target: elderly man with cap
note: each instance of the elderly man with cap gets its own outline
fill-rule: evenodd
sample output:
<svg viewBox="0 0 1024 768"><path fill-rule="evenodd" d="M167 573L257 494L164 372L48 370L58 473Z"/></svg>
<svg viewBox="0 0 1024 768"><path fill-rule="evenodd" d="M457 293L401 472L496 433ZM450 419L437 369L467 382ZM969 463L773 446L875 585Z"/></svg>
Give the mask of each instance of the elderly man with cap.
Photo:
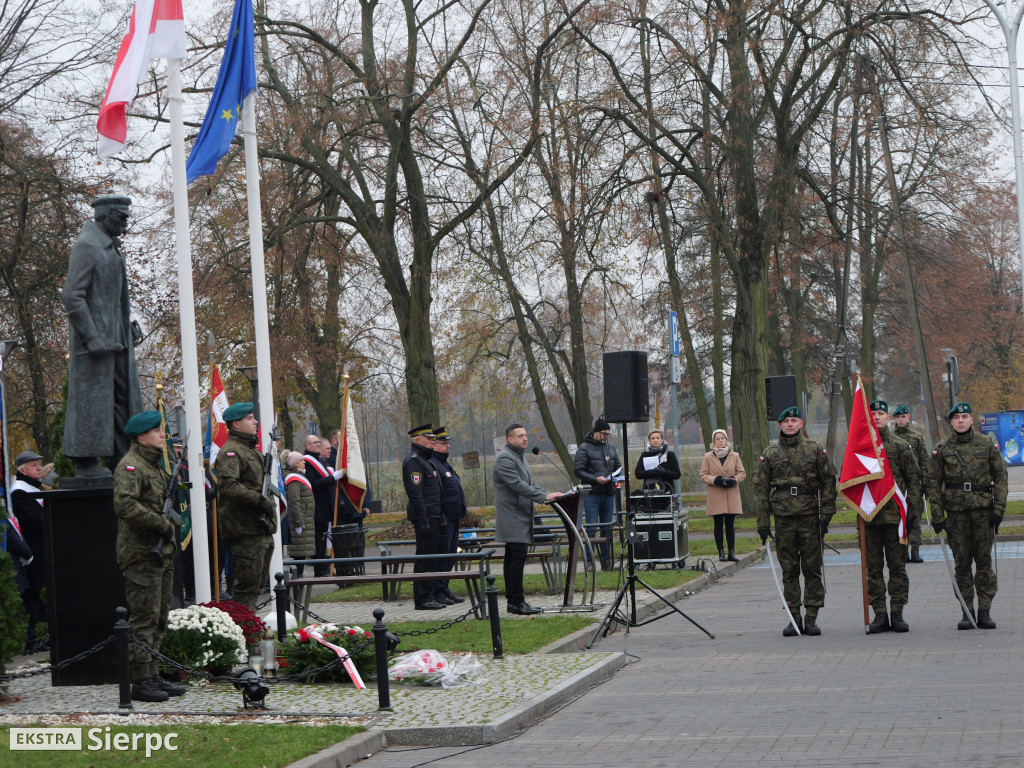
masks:
<svg viewBox="0 0 1024 768"><path fill-rule="evenodd" d="M868 599L876 614L868 629L870 635L888 631L907 632L910 628L903 616L903 610L909 599L909 583L906 571L906 545L901 538L899 529L901 517L897 501L892 498L865 523L865 544ZM922 515L923 501L921 473L912 447L905 441L895 436L889 428L888 402L878 399L870 404L872 419L882 441L894 481L905 496L908 519ZM888 568L889 580L887 586L883 573L885 564ZM886 592L888 588L890 611L886 610Z"/></svg>
<svg viewBox="0 0 1024 768"><path fill-rule="evenodd" d="M976 624L981 629L996 629L996 623L991 616L991 605L997 590L996 576L992 564L992 546L1006 507L1008 489L1006 464L998 448L993 441L973 429L974 420L971 407L967 402L959 402L947 414L953 433L936 445L929 460L927 489L932 516L932 526L937 534L945 530L954 557L956 583L973 616L974 592L978 594ZM958 625L959 630L968 630L974 627L965 613Z"/></svg>
<svg viewBox="0 0 1024 768"><path fill-rule="evenodd" d="M611 527L615 511L616 482L612 476L622 467L614 445L608 442L611 435L610 425L602 416L595 421L594 427L577 449L574 459L574 472L581 481L590 485L590 490L584 501L588 537L595 537L599 531L604 540L598 546L602 570L612 569L611 548ZM589 563L591 555L588 550L585 554Z"/></svg>
<svg viewBox="0 0 1024 768"><path fill-rule="evenodd" d="M43 457L32 451L24 451L15 458L17 473L10 486L12 510L18 521L25 544L32 550L33 556L31 561L24 569L29 584L22 596L29 618L26 648L32 652L48 650L48 642L37 640L36 625L46 619L46 605L41 592L46 585L47 575L44 528L43 499L30 495L42 491L43 469Z"/></svg>
<svg viewBox="0 0 1024 768"><path fill-rule="evenodd" d="M157 652L167 624L173 577L173 557L176 546L175 525L161 514L169 479L160 464L165 437L159 411L151 410L134 415L126 422L125 431L132 439L131 447L115 468L113 479L113 507L118 520L116 551L118 564L125 578L125 593L134 637ZM158 674L158 664L148 651L133 644L131 648L132 699L142 701L159 702L184 693L186 688L163 681Z"/></svg>
<svg viewBox="0 0 1024 768"><path fill-rule="evenodd" d="M822 577L822 539L835 512L836 488L836 472L826 450L803 434L804 421L801 410L796 406L785 409L778 417L780 432L778 442L768 447L761 456L753 475L758 533L763 544L771 535L770 516L774 516L776 528L775 542L783 578L783 596L796 622L808 636L821 635L816 616L824 603L825 589ZM799 578L802 571L804 579L803 604L806 609L806 620L801 620L801 591ZM782 634L788 637L798 634L788 622Z"/></svg>
<svg viewBox="0 0 1024 768"><path fill-rule="evenodd" d="M467 516L468 509L461 479L449 460L451 438L445 426L434 429L434 441L431 462L438 473L442 488L442 507L446 525L441 529L447 533L439 539L438 550L440 554L452 554L458 552L458 536L460 521ZM464 602L465 598L457 597L451 592L448 580L435 583L433 598L435 602L451 604ZM455 559L447 558L439 562L438 570L451 571L455 563Z"/></svg>
<svg viewBox="0 0 1024 768"><path fill-rule="evenodd" d="M278 524L277 501L262 496L263 458L257 447L259 425L253 413L253 402L234 403L225 410L223 416L230 436L218 453L215 464L218 480L219 515L218 522L220 538L231 546L235 577L234 600L254 610L263 586L269 586L269 574L273 545L273 536Z"/></svg>
<svg viewBox="0 0 1024 768"><path fill-rule="evenodd" d="M922 486L924 483L925 474L929 461L929 455L925 437L920 433L909 426L911 419L908 405L899 405L893 412L893 420L896 426L893 430L897 437L909 443L915 454L922 477ZM921 525L923 510L923 505L921 513L908 518L910 552L908 562L913 563L923 563L924 559L920 555L920 547L922 540Z"/></svg>
<svg viewBox="0 0 1024 768"><path fill-rule="evenodd" d="M411 452L403 459L402 470L403 482L408 499L407 518L414 525L416 541L415 555L436 555L439 551L440 537L446 533L442 504L442 488L439 473L430 460L433 454L434 438L431 424L424 424L411 429L408 433L412 441ZM434 598L435 582L414 582L415 610L437 610L446 607L446 603L438 603ZM416 560L414 571L418 573L431 571L437 561L425 560Z"/></svg>
<svg viewBox="0 0 1024 768"><path fill-rule="evenodd" d="M128 448L129 440L123 427L129 417L142 410L143 404L133 348L141 339L141 329L132 321L126 265L119 238L126 232L131 199L123 196L104 196L92 201L95 221L86 222L71 252L62 297L70 325L70 346L67 408L63 439L63 453L74 460L76 476L86 478L109 477L110 473L100 465L100 458L112 458L115 464Z"/></svg>

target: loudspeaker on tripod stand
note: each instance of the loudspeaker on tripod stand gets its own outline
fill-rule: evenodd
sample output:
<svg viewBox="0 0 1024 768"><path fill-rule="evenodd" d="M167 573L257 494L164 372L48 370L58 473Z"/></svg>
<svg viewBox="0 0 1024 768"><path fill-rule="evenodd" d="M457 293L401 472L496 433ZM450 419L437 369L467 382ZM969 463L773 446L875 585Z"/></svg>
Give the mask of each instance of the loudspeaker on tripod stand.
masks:
<svg viewBox="0 0 1024 768"><path fill-rule="evenodd" d="M649 401L647 353L643 351L629 350L617 352L605 352L603 357L604 395L604 415L606 420L612 423L637 422L649 422Z"/></svg>

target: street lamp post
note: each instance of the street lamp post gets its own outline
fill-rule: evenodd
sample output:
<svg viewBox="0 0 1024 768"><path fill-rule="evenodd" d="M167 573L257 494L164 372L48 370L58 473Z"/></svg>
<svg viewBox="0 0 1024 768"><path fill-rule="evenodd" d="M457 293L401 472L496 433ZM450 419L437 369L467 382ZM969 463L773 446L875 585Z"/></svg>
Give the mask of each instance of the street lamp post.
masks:
<svg viewBox="0 0 1024 768"><path fill-rule="evenodd" d="M258 422L260 419L259 384L257 366L244 366L236 369L245 376L251 385L251 394L254 407L253 413Z"/></svg>
<svg viewBox="0 0 1024 768"><path fill-rule="evenodd" d="M956 402L955 397L959 392L959 374L957 357L951 348L943 348L939 350L943 355L946 364L949 395L949 410L952 410Z"/></svg>

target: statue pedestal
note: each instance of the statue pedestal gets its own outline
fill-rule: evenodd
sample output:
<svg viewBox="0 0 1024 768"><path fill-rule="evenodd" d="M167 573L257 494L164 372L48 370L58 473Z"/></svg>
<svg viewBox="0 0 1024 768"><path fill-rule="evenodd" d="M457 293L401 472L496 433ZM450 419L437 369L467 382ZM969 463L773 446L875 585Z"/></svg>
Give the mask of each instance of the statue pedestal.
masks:
<svg viewBox="0 0 1024 768"><path fill-rule="evenodd" d="M106 487L49 491L33 494L43 500L47 563L47 609L52 664L51 684L55 686L117 683L116 644L109 645L97 653L64 669L58 669L56 665L88 649L112 634L116 607L126 606L124 580L116 561L117 523L112 504L113 496L112 484L108 478Z"/></svg>

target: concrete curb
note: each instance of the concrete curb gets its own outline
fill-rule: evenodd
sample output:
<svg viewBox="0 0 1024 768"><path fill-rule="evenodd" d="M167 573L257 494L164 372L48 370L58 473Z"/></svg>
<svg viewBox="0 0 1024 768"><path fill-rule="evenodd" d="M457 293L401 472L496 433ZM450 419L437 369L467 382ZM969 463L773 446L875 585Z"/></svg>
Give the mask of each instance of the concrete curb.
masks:
<svg viewBox="0 0 1024 768"><path fill-rule="evenodd" d="M289 765L288 768L344 768L370 756L374 753L383 749L387 746L387 741L384 731L368 731L359 734L343 742L333 745Z"/></svg>

